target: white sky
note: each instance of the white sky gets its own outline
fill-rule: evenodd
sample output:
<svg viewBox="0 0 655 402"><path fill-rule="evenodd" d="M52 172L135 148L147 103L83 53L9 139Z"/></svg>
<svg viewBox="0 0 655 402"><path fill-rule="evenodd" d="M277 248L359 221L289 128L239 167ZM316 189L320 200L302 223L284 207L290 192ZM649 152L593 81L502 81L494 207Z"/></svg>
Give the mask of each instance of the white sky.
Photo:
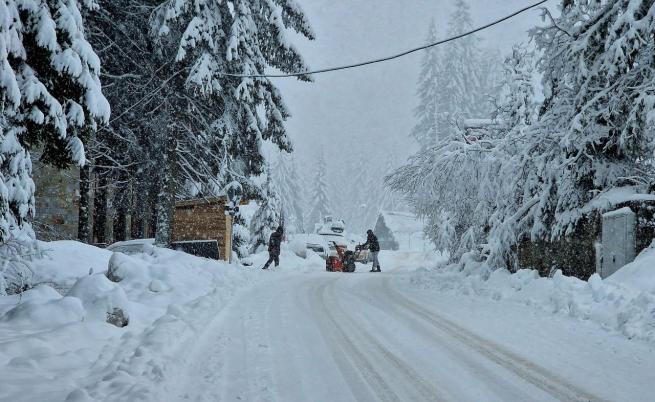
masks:
<svg viewBox="0 0 655 402"><path fill-rule="evenodd" d="M314 83L305 83L292 79L273 79L280 89L293 115L286 126L296 148L296 156L301 165L301 172L314 171L308 167L317 154L317 147L324 146L328 154L338 151L340 144L350 138L361 151L363 157L378 155L381 151L398 153L404 158L412 148L408 134L414 122L412 111L416 104L416 83L421 55L417 53L401 59L358 69L316 75ZM443 38L454 0L298 0L311 22L317 37L316 41L308 41L292 35L290 39L302 53L311 69L355 62L396 53L424 43L430 19L435 18ZM498 47L505 53L514 43L528 40L527 30L541 22L539 11L535 9L480 34L484 47ZM472 10L475 25L482 25L532 3L537 0L468 0ZM546 5L553 10L558 5L559 0L550 0Z"/></svg>

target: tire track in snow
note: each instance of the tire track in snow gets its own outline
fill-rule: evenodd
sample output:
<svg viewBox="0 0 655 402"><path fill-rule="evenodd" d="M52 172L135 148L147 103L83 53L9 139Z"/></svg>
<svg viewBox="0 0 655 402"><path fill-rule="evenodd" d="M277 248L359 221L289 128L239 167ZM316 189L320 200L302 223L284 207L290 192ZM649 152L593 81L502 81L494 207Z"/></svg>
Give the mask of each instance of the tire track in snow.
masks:
<svg viewBox="0 0 655 402"><path fill-rule="evenodd" d="M392 319L401 320L416 334L421 336L425 340L432 343L435 347L447 354L463 369L473 374L475 380L479 381L489 392L497 395L501 401L522 401L529 400L534 397L518 387L513 377L508 378L504 373L496 369L493 362L489 364L481 364L476 354L467 353L471 349L457 340L453 341L452 334L434 331L434 327L421 318L407 312L404 308L399 307L392 303L385 304L383 308L372 303L370 299L357 292L347 294L367 304L381 313L387 315ZM368 294L380 294L381 288L371 289L371 282L367 282L366 286ZM462 400L462 397L454 397L449 391L448 393L452 400ZM442 385L444 392L448 391L446 386ZM552 397L549 393L544 393L547 395Z"/></svg>
<svg viewBox="0 0 655 402"><path fill-rule="evenodd" d="M331 300L333 306L336 299L332 288L337 281L331 281L319 287L313 294L313 303L317 310L322 310L331 328L323 329L336 334L336 347L341 349L349 357L349 361L356 366L357 370L380 400L387 401L421 400L430 401L441 401L445 400L439 391L418 374L415 370L401 359L375 340L376 339L339 308L340 314L336 315L331 312L335 308L330 306L327 300ZM394 378L401 378L405 381L393 381L403 385L406 393L412 394L409 400L405 394L400 398L398 394L375 368L374 360L380 360L384 363L383 367L394 370ZM348 373L349 369L339 364L339 367L344 369L344 375L350 377L353 373ZM357 400L370 400L370 398L362 398L356 395Z"/></svg>
<svg viewBox="0 0 655 402"><path fill-rule="evenodd" d="M485 339L449 320L423 307L409 299L391 287L389 278L385 278L384 283L387 295L398 305L403 307L407 311L423 320L442 332L446 333L500 366L509 370L530 383L562 401L591 402L609 402L569 383L565 380L541 367L534 364L493 342Z"/></svg>
<svg viewBox="0 0 655 402"><path fill-rule="evenodd" d="M411 384L413 389L420 395L414 395L422 400L438 402L447 400L444 395L424 378L411 366L387 348L377 341L377 337L373 335L362 327L362 325L358 324L355 319L345 312L345 309L339 309L340 312L339 317L347 322L347 326L350 331L358 333L358 338L364 340L365 345L372 347L376 350L378 354L400 373L407 380L406 384ZM330 300L339 300L339 297L334 294L334 283L332 283L327 292L330 294ZM414 398L410 400L418 400Z"/></svg>
<svg viewBox="0 0 655 402"><path fill-rule="evenodd" d="M321 329L322 334L329 345L331 351L335 352L334 358L343 376L355 398L360 401L372 400L372 392L376 395L378 400L389 402L400 402L401 400L392 390L366 357L353 343L346 332L339 326L330 313L324 299L325 288L331 283L325 282L315 289L311 289L309 295L317 323ZM364 385L359 380L358 374L364 381Z"/></svg>

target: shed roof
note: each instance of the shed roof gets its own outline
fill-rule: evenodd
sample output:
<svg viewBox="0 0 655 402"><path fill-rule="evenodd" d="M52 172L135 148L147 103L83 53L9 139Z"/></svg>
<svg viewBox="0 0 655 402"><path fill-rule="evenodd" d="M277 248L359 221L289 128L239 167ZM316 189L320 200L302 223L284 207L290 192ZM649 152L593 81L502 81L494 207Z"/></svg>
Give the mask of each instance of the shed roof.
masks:
<svg viewBox="0 0 655 402"><path fill-rule="evenodd" d="M403 233L410 234L424 231L424 224L412 213L392 211L381 211L379 217L383 219L386 226L392 233Z"/></svg>
<svg viewBox="0 0 655 402"><path fill-rule="evenodd" d="M206 205L223 204L225 201L225 197L207 197L203 198L198 198L186 200L178 201L175 204L176 207L181 207L197 205Z"/></svg>

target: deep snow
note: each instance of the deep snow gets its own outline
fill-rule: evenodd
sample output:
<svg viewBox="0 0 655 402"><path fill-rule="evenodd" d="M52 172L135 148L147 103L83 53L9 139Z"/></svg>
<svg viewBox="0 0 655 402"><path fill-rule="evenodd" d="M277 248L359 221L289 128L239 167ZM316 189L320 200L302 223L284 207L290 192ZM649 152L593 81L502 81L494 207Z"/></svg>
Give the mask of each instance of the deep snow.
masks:
<svg viewBox="0 0 655 402"><path fill-rule="evenodd" d="M130 257L74 242L42 243L50 257L34 264L37 281L44 283L20 296L0 297L0 401L74 401L279 400L283 401L386 400L535 400L574 399L650 401L655 379L655 308L652 269L655 265L654 248L646 249L636 260L605 281L596 276L585 282L556 274L554 278L539 278L531 271L497 271L488 276L446 265L440 256L429 253L382 253L383 274L369 274L361 264L355 274L324 273L324 261L311 252L304 260L285 247L281 267L268 272L259 270L267 256L253 255L251 268L207 260L169 250L150 248L147 253ZM121 329L105 322L106 314L115 308L124 310L130 324ZM105 274L111 258L112 273L120 282L109 281Z"/></svg>

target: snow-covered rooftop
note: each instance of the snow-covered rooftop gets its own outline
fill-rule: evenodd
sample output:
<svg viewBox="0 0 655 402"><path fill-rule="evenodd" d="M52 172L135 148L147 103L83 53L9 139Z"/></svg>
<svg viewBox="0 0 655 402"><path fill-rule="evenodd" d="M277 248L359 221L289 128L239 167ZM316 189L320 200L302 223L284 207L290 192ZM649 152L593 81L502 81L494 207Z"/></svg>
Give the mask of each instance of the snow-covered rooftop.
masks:
<svg viewBox="0 0 655 402"><path fill-rule="evenodd" d="M381 211L380 215L384 220L385 224L390 231L395 234L403 233L408 234L419 233L423 232L424 224L413 214L405 212L389 211Z"/></svg>
<svg viewBox="0 0 655 402"><path fill-rule="evenodd" d="M642 202L646 201L655 202L655 194L650 194L640 193L641 189L636 186L626 186L624 187L616 187L600 193L582 208L582 213L586 213L599 210L604 211L608 210L617 205L627 202Z"/></svg>

